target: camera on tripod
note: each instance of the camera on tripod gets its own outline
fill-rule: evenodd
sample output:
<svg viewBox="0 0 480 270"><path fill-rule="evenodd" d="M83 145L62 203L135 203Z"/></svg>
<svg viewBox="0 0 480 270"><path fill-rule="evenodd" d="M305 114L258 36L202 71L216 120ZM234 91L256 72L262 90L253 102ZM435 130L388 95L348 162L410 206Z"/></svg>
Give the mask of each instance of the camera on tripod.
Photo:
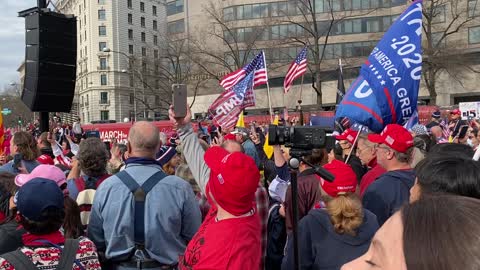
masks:
<svg viewBox="0 0 480 270"><path fill-rule="evenodd" d="M313 148L332 148L335 144L335 138L332 136L328 136L327 130L320 127L310 126L288 127L282 126L270 125L268 133L268 141L270 145L284 145L290 148L290 153L292 156L299 157L310 155Z"/></svg>

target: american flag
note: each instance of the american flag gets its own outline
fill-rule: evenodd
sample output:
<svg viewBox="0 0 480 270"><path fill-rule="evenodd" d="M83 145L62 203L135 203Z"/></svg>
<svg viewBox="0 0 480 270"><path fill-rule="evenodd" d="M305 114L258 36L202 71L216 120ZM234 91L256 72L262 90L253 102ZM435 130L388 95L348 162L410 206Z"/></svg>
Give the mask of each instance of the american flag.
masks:
<svg viewBox="0 0 480 270"><path fill-rule="evenodd" d="M284 89L285 93L287 93L292 85L294 80L305 73L307 68L307 47L304 47L297 56L295 60L290 66L284 81Z"/></svg>
<svg viewBox="0 0 480 270"><path fill-rule="evenodd" d="M260 85L267 83L268 80L267 71L265 60L265 56L262 50L252 61L241 69L227 75L221 80L220 84L224 89L228 90L235 85L249 74L254 72L254 87Z"/></svg>
<svg viewBox="0 0 480 270"><path fill-rule="evenodd" d="M440 127L442 128L443 137L448 140L451 134L450 130L448 126L448 120L445 118L444 117L440 123Z"/></svg>
<svg viewBox="0 0 480 270"><path fill-rule="evenodd" d="M254 83L254 73L250 72L245 78L228 90L224 91L213 103L209 108L209 112L212 116L215 124L227 129L234 127L241 111L245 108L255 106L255 98L253 89Z"/></svg>

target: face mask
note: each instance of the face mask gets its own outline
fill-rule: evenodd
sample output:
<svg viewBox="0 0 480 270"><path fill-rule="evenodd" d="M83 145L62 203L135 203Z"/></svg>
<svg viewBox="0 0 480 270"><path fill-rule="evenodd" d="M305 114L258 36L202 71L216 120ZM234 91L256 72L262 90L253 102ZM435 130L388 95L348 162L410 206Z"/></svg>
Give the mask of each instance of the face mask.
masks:
<svg viewBox="0 0 480 270"><path fill-rule="evenodd" d="M471 139L467 139L467 144L472 147L473 147L473 143Z"/></svg>

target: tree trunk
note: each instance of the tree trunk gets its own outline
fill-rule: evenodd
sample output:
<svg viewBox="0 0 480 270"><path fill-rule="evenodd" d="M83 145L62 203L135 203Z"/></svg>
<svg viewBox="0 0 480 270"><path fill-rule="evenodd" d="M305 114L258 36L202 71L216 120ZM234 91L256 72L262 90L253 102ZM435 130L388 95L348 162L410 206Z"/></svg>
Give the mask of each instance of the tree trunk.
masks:
<svg viewBox="0 0 480 270"><path fill-rule="evenodd" d="M433 70L427 70L425 76L429 77L428 78L428 83L427 81L426 86L429 92L430 98L430 105L434 105L433 106L437 105L437 101L436 82L436 72Z"/></svg>
<svg viewBox="0 0 480 270"><path fill-rule="evenodd" d="M318 72L315 78L315 82L316 90L315 89L317 96L317 106L318 104L321 108L323 106L322 93L322 82L320 76L320 72Z"/></svg>

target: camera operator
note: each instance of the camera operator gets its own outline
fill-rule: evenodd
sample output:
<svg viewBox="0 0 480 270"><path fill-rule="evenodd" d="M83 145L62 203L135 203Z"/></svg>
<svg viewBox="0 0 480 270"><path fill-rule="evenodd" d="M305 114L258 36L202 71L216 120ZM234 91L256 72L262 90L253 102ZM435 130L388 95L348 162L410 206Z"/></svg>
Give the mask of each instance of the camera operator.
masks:
<svg viewBox="0 0 480 270"><path fill-rule="evenodd" d="M298 183L298 217L300 221L305 216L306 216L311 209L320 201L321 194L319 184L319 179L316 175L314 169L302 161L299 166ZM284 204L287 232L290 233L293 228L293 219L292 196L291 186L289 186L287 190ZM305 161L315 166L324 166L327 162L327 153L325 149L313 149L311 154L303 157ZM278 157L279 159L278 153L275 156L276 162ZM286 167L286 168L288 172L288 167ZM282 154L282 159L284 160Z"/></svg>

